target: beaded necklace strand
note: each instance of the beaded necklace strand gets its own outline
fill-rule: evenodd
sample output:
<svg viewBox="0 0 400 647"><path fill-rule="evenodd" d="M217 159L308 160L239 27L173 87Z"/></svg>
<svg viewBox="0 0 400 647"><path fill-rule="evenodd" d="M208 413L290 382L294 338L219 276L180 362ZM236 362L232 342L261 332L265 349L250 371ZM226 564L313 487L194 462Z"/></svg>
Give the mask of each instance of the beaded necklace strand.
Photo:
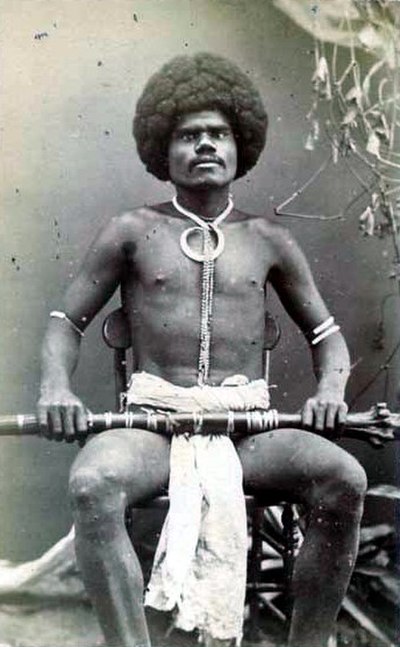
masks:
<svg viewBox="0 0 400 647"><path fill-rule="evenodd" d="M191 227L183 232L180 239L181 248L185 255L192 260L202 263L202 287L200 307L200 337L198 367L198 385L205 385L209 376L210 362L210 353L212 326L212 315L213 305L215 261L224 249L225 241L223 233L219 226L235 207L232 199L229 195L228 205L214 221L206 222L196 214L187 210L179 204L175 195L172 202L176 210L196 223L195 227ZM203 254L192 251L188 243L188 237L196 230L201 232L203 237ZM217 243L214 249L211 231L216 235Z"/></svg>

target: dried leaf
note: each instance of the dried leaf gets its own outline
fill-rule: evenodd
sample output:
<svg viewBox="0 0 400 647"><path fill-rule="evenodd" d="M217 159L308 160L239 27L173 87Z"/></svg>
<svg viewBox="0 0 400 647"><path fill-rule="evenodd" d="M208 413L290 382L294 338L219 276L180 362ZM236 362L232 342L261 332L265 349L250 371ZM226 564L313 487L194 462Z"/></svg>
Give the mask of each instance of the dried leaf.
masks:
<svg viewBox="0 0 400 647"><path fill-rule="evenodd" d="M373 236L374 232L375 224L375 220L374 213L369 205L359 217L359 228L365 236Z"/></svg>
<svg viewBox="0 0 400 647"><path fill-rule="evenodd" d="M360 574L365 576L370 577L376 578L386 574L386 570L388 570L384 567L378 566L359 566L361 567L356 566L354 570L354 573Z"/></svg>
<svg viewBox="0 0 400 647"><path fill-rule="evenodd" d="M318 60L316 68L312 78L312 82L315 90L320 96L328 100L332 98L329 67L326 58L322 55Z"/></svg>
<svg viewBox="0 0 400 647"><path fill-rule="evenodd" d="M314 138L312 133L309 133L307 136L306 141L304 146L305 150L313 151L315 148L314 142Z"/></svg>
<svg viewBox="0 0 400 647"><path fill-rule="evenodd" d="M384 574L390 571L391 564L391 558L388 551L372 543L370 543L365 545L365 549L360 551L357 557L357 569L371 569L371 571L378 569L383 569L383 573L378 574ZM377 544L393 543L393 536L389 540L384 538L382 540L378 540Z"/></svg>
<svg viewBox="0 0 400 647"><path fill-rule="evenodd" d="M345 97L346 101L350 103L354 102L358 107L362 106L363 93L361 89L361 88L354 86L346 93Z"/></svg>
<svg viewBox="0 0 400 647"><path fill-rule="evenodd" d="M379 158L380 156L380 141L379 137L374 130L372 130L369 135L366 147L366 151L372 155L373 155Z"/></svg>
<svg viewBox="0 0 400 647"><path fill-rule="evenodd" d="M349 151L356 151L357 149L355 141L351 135L350 127L347 125L345 125L342 131L340 140L339 145L339 151L342 156L348 155Z"/></svg>
<svg viewBox="0 0 400 647"><path fill-rule="evenodd" d="M388 647L395 647L387 635L382 632L377 626L359 607L351 598L347 595L343 601L342 606L358 623L362 627L381 642Z"/></svg>
<svg viewBox="0 0 400 647"><path fill-rule="evenodd" d="M317 119L313 119L312 124L312 134L314 141L318 141L319 140L320 130L319 122Z"/></svg>
<svg viewBox="0 0 400 647"><path fill-rule="evenodd" d="M370 111L369 109L369 114L377 119L379 119L381 113L379 109L371 109Z"/></svg>
<svg viewBox="0 0 400 647"><path fill-rule="evenodd" d="M351 107L347 112L343 118L341 122L341 125L345 126L346 125L356 125L356 120L359 112L357 107Z"/></svg>
<svg viewBox="0 0 400 647"><path fill-rule="evenodd" d="M379 116L379 122L376 128L375 127L375 132L385 140L383 141L389 142L390 136L390 128L385 115L382 111Z"/></svg>
<svg viewBox="0 0 400 647"><path fill-rule="evenodd" d="M379 576L379 583L382 585L380 590L383 595L391 602L398 605L400 600L400 587L399 580L398 576L391 573L386 572L386 574Z"/></svg>
<svg viewBox="0 0 400 647"><path fill-rule="evenodd" d="M377 540L378 539L386 538L394 533L394 527L388 524L378 524L373 526L367 526L362 528L360 534L360 544ZM383 487L390 487L392 486L387 486L377 486L378 488ZM371 495L371 490L368 490L368 495Z"/></svg>
<svg viewBox="0 0 400 647"><path fill-rule="evenodd" d="M379 206L380 202L380 197L378 193L374 192L373 192L371 196L371 206L374 211L374 213Z"/></svg>
<svg viewBox="0 0 400 647"><path fill-rule="evenodd" d="M400 488L392 485L386 484L381 484L369 489L367 494L370 496L375 496L387 498L392 499L400 499Z"/></svg>
<svg viewBox="0 0 400 647"><path fill-rule="evenodd" d="M332 153L332 159L334 164L337 164L339 156L339 143L336 134L335 134L332 139L331 145Z"/></svg>
<svg viewBox="0 0 400 647"><path fill-rule="evenodd" d="M321 56L318 61L317 66L312 78L312 81L315 82L319 81L324 82L329 78L329 69L327 61L325 57Z"/></svg>
<svg viewBox="0 0 400 647"><path fill-rule="evenodd" d="M359 547L358 555L357 560L359 564L365 564L367 561L370 562L374 559L379 549L377 545L371 542L372 543L367 543Z"/></svg>
<svg viewBox="0 0 400 647"><path fill-rule="evenodd" d="M324 85L320 87L320 93L321 97L329 101L332 99L332 93L330 81L329 79Z"/></svg>

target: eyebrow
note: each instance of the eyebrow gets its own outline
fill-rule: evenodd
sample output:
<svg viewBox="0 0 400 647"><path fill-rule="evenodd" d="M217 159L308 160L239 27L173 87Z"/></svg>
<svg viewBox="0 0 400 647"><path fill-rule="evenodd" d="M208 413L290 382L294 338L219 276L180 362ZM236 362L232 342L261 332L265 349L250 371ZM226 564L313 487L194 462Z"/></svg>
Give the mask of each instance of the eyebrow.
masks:
<svg viewBox="0 0 400 647"><path fill-rule="evenodd" d="M219 125L215 124L213 125L204 126L198 125L200 126L178 125L175 129L175 133L195 133L203 131L203 130L208 131L216 131L233 132L231 126L224 124Z"/></svg>

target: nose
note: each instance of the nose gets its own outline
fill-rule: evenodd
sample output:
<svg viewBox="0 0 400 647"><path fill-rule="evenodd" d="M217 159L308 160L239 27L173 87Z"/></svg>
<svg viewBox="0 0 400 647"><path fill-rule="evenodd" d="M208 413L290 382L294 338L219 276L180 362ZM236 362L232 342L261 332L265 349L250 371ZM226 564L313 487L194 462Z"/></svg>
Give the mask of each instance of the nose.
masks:
<svg viewBox="0 0 400 647"><path fill-rule="evenodd" d="M196 142L195 149L196 152L200 152L205 150L209 151L209 150L213 151L217 150L214 142L210 135L206 132L202 132L199 136Z"/></svg>

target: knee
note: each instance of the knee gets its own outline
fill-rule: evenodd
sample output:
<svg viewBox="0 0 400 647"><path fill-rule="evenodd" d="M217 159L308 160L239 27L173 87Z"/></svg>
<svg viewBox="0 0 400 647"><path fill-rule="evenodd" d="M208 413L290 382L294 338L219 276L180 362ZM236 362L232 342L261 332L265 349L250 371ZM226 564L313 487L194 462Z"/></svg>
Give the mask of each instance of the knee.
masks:
<svg viewBox="0 0 400 647"><path fill-rule="evenodd" d="M118 498L122 500L117 483L117 478L114 471L92 466L82 466L72 470L69 481L69 498L73 509L97 509L106 507L110 507L111 499L113 504L114 509L118 509Z"/></svg>
<svg viewBox="0 0 400 647"><path fill-rule="evenodd" d="M319 494L325 508L345 516L347 514L357 517L361 517L363 509L364 500L368 485L365 470L355 458L347 454L344 459L340 461L334 466L321 485Z"/></svg>
<svg viewBox="0 0 400 647"><path fill-rule="evenodd" d="M350 496L358 500L363 500L365 496L367 488L367 478L365 470L355 458L349 455L343 463L338 466L336 477L338 483L342 490Z"/></svg>

